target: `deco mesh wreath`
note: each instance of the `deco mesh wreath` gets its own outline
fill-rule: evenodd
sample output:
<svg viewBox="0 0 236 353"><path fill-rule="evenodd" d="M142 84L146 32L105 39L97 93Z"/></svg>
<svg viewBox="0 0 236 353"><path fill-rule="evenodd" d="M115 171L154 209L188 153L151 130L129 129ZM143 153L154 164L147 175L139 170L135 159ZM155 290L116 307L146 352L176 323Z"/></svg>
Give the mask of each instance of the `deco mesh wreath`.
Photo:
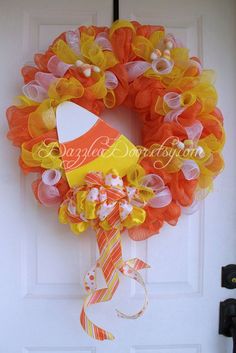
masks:
<svg viewBox="0 0 236 353"><path fill-rule="evenodd" d="M221 153L224 142L223 116L216 106L217 94L213 85L214 73L210 70L203 70L200 60L195 57L189 57L189 50L171 34L166 34L164 27L147 25L121 20L113 23L111 27L82 26L75 30L66 32L57 37L46 52L34 56L35 66L23 66L22 71L24 82L19 105L9 107L7 111L9 126L8 138L21 149L19 164L25 174L36 173L40 176L32 184L35 197L43 206L58 206L60 223L67 224L76 235L91 227L95 230L100 256L95 266L85 275L84 284L87 294L81 313L81 325L90 336L100 340L113 339L113 335L91 322L86 314L86 308L91 304L110 300L119 285L118 271L142 284L145 294L144 306L135 315L127 315L118 311L119 316L125 318L136 318L143 313L147 304L146 287L138 271L149 266L137 258L125 262L122 257L121 232L127 229L132 240L143 240L159 232L165 222L174 226L182 213L193 213L202 197L202 190L209 191L212 187L213 180L223 168ZM142 124L142 146L135 147L128 139L99 118L104 109L112 109L123 104L135 111ZM106 288L96 289L96 271L99 266L102 270L106 283Z"/></svg>

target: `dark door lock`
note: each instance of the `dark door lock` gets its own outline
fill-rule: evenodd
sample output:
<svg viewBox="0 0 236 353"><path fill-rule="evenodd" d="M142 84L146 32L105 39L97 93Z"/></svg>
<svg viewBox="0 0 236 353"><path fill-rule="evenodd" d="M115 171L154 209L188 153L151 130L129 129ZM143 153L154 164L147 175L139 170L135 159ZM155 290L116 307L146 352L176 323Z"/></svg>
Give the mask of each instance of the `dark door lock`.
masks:
<svg viewBox="0 0 236 353"><path fill-rule="evenodd" d="M219 334L223 335L227 337L232 337L233 339L233 353L236 353L236 299L228 299L220 303L220 313L219 330Z"/></svg>
<svg viewBox="0 0 236 353"><path fill-rule="evenodd" d="M231 264L224 267L222 267L222 271L221 282L222 287L229 288L227 289L232 289L236 288L236 266L235 264Z"/></svg>

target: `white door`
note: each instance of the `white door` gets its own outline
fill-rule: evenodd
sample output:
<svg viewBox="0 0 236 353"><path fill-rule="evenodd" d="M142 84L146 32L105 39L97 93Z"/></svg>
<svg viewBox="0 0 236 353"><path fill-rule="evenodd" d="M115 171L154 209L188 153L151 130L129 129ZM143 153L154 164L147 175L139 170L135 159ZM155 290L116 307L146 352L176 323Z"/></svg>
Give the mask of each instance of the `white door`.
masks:
<svg viewBox="0 0 236 353"><path fill-rule="evenodd" d="M115 335L116 340L111 342L97 342L88 337L80 326L79 318L84 292L81 285L84 273L94 264L96 256L95 238L91 231L77 239L66 228L58 224L56 212L37 206L32 195L30 186L31 178L22 176L16 164L18 152L11 147L5 136L7 128L4 112L18 93L21 86L19 70L23 63L31 61L33 53L45 49L57 33L81 24L110 25L112 18L112 0L39 0L0 0L0 31L1 41L0 73L1 137L0 141L1 161L0 177L1 199L0 275L0 353L91 353L231 353L232 341L218 335L218 307L221 300L235 296L234 292L221 288L220 272L223 265L236 262L235 244L236 215L236 148L234 106L234 85L236 81L235 14L236 7L233 0L145 0L120 0L120 17L134 19L144 23L162 24L183 40L193 53L202 57L205 66L217 70L217 89L219 93L219 106L224 113L228 141L224 153L226 164L225 172L216 180L214 192L208 197L199 213L182 219L175 228L166 226L159 236L153 237L146 242L134 243L124 236L124 254L126 258L140 257L153 267L143 274L146 281L150 300L149 308L143 317L135 321L116 318L114 308L131 309L139 308L142 301L142 291L127 280L122 280L121 286L112 302L96 305L90 312L90 316L95 322L108 329ZM128 118L122 127L113 113L115 123L132 138L136 137L132 132L132 114L126 111Z"/></svg>

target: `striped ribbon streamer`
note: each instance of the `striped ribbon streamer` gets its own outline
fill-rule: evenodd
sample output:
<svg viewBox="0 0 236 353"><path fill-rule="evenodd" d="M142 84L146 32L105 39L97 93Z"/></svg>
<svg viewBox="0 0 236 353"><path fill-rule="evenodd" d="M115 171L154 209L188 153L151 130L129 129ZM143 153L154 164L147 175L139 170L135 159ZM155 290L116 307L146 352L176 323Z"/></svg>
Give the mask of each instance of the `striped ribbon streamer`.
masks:
<svg viewBox="0 0 236 353"><path fill-rule="evenodd" d="M128 315L116 310L118 316L122 318L131 319L135 319L142 315L148 304L146 286L141 276L138 272L138 270L150 267L145 263L138 259L134 259L123 262L122 255L121 238L119 229L114 228L114 229L107 231L100 228L96 232L98 246L100 254L100 257L96 266L86 274L84 282L85 288L89 294L84 302L80 317L81 325L88 335L98 340L113 340L114 338L113 334L96 325L87 317L86 312L87 307L93 304L99 303L111 300L119 284L119 280L118 271L135 280L141 285L143 286L145 293L144 305L139 312L133 315ZM96 283L96 267L100 267L103 273L107 287L97 290Z"/></svg>

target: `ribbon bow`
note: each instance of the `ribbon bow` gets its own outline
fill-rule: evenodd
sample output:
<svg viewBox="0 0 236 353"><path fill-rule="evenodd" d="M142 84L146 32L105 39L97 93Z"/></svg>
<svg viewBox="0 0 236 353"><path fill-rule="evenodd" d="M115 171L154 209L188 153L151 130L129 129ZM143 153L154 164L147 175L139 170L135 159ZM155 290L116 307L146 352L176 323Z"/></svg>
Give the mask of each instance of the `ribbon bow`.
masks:
<svg viewBox="0 0 236 353"><path fill-rule="evenodd" d="M95 229L98 247L100 256L96 264L85 276L84 281L84 285L88 295L84 302L80 318L81 324L85 331L92 337L99 340L111 340L115 337L110 333L94 324L86 315L86 310L89 305L111 300L119 284L118 271L137 281L144 289L145 294L144 303L141 309L136 313L132 315L128 315L117 310L118 316L123 318L134 319L142 315L148 304L146 286L138 270L150 267L141 260L136 258L125 262L122 257L121 234L122 230L141 225L145 221L146 213L144 207L150 202L161 199L160 185L156 191L152 176L138 177L134 174L122 179L115 171L104 176L99 172L92 172L87 174L85 178L85 185L77 188L70 192L60 209L59 214L60 221L63 223L69 223L73 231L78 234L82 232L90 225ZM97 289L96 282L96 270L98 267L102 270L106 283L106 288Z"/></svg>

